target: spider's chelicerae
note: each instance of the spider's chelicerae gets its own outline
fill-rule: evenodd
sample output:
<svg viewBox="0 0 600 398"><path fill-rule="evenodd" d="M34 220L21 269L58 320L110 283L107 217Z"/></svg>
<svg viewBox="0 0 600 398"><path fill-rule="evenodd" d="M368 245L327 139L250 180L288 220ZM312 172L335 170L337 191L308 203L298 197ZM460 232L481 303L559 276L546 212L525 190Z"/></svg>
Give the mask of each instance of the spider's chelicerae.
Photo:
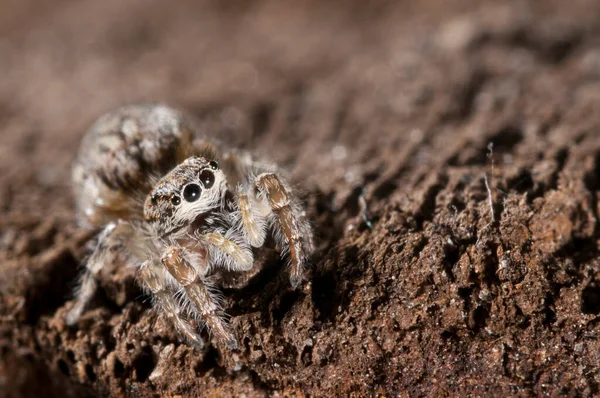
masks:
<svg viewBox="0 0 600 398"><path fill-rule="evenodd" d="M224 150L206 138L197 136L190 122L178 111L162 105L138 105L125 107L101 117L85 136L73 169L76 202L80 220L85 226L99 230L98 242L88 261L74 305L67 316L67 324L76 323L96 290L99 272L107 261L107 254L121 250L128 252L126 266L134 270L142 286L152 297L158 311L164 314L187 340L198 346L204 345L199 333L189 320L194 318L205 324L219 343L235 349L237 341L224 320L208 277L219 270L246 271L254 265L254 250L263 246L268 233L272 233L284 256L289 259L290 282L294 288L300 284L307 258L313 251L312 231L299 200L275 167L256 162L245 152Z"/></svg>

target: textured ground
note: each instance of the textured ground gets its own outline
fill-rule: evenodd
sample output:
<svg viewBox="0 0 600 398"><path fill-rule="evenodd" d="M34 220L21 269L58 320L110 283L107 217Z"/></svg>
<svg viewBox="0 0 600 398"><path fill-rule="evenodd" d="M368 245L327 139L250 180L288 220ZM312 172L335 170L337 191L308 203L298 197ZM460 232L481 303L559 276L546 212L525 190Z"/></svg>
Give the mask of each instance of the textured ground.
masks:
<svg viewBox="0 0 600 398"><path fill-rule="evenodd" d="M226 2L189 0L172 3L144 0L71 1L2 0L0 12L0 396L127 396L318 395L557 395L594 395L600 393L600 270L599 266L600 110L600 3L583 1L497 2L435 0L394 2L378 1ZM318 235L318 249L304 290L291 291L276 252L266 251L258 264L264 268L244 289L226 289L227 308L243 347L236 358L211 349L200 353L181 343L170 325L151 311L132 279L110 272L97 299L76 328L68 329L63 321L90 234L76 229L68 168L83 133L98 115L121 104L138 101L163 101L187 110L200 119L205 132L254 151L286 167L306 193L307 209ZM360 198L364 188L371 229L362 216ZM484 179L488 175L492 207Z"/></svg>

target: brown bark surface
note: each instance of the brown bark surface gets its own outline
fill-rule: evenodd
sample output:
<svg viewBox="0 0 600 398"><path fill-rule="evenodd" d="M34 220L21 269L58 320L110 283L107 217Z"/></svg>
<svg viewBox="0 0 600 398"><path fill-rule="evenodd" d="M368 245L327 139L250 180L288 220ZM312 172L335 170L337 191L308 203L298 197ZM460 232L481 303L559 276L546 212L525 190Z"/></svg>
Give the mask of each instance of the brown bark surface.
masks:
<svg viewBox="0 0 600 398"><path fill-rule="evenodd" d="M367 396L599 394L600 375L600 264L599 255L600 123L600 3L588 1L497 2L432 0L420 1L187 1L167 2L140 0L71 1L3 0L0 11L0 396L198 396L261 395ZM260 154L288 169L303 192L316 233L317 250L303 288L292 291L276 250L265 250L259 260L260 271L243 289L225 289L226 308L242 347L236 355L222 355L215 349L195 350L182 343L171 326L151 308L132 278L108 266L101 291L76 328L68 328L64 321L91 235L76 227L69 168L83 133L99 115L122 104L158 100L189 111L201 121L205 133Z"/></svg>

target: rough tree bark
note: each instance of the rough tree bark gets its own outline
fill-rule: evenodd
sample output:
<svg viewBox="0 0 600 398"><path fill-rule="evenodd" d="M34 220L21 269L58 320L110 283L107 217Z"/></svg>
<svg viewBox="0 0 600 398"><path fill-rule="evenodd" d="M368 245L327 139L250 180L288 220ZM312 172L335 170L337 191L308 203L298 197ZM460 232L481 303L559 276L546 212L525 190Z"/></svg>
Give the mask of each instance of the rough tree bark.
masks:
<svg viewBox="0 0 600 398"><path fill-rule="evenodd" d="M585 1L503 2L450 1L368 2L253 2L179 1L176 7L155 0L57 1L44 3L7 0L0 15L0 373L0 396L127 395L131 396L307 394L316 395L438 395L597 394L600 377L600 278L598 258L600 166L600 4ZM287 168L303 191L319 239L308 283L299 291L291 291L275 249L259 259L260 272L242 289L226 289L226 307L242 344L237 371L215 350L197 351L180 342L171 326L151 311L133 280L118 272L118 258L94 304L76 329L66 328L64 319L90 234L76 229L68 168L83 132L98 115L119 104L155 99L189 110L201 120L204 132L256 151Z"/></svg>

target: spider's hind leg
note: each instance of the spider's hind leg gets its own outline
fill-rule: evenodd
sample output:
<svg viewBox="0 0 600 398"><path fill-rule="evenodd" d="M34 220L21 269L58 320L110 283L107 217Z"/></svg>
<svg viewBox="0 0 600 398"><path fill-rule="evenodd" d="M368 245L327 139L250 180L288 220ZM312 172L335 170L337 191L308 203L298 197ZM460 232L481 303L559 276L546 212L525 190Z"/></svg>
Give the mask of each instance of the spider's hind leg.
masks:
<svg viewBox="0 0 600 398"><path fill-rule="evenodd" d="M97 245L86 263L86 269L84 273L78 290L76 294L75 303L66 316L66 324L72 325L78 322L86 307L93 297L97 290L98 286L97 276L106 264L109 254L125 249L126 243L131 237L133 233L133 229L129 223L121 221L110 222L99 235Z"/></svg>

